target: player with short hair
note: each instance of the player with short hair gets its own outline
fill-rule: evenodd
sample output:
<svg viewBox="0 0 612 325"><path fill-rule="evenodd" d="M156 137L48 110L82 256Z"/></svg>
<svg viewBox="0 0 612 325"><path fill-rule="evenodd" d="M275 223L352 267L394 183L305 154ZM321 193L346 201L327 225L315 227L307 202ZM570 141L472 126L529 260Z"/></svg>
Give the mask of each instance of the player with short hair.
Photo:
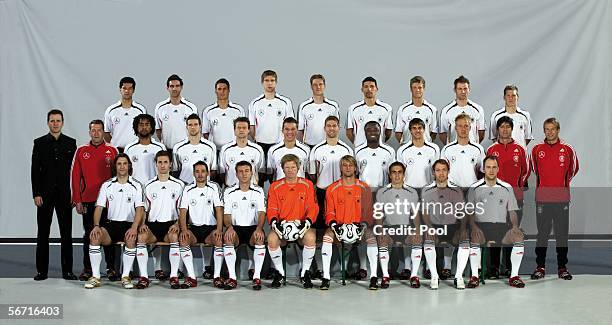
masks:
<svg viewBox="0 0 612 325"><path fill-rule="evenodd" d="M181 95L183 87L183 81L178 75L174 74L169 76L166 83L169 94L169 98L157 104L155 108L156 127L156 133L159 140L170 150L179 142L187 138L187 134L185 130L185 122L188 116L192 114L197 114L198 110L195 104L191 103Z"/></svg>
<svg viewBox="0 0 612 325"><path fill-rule="evenodd" d="M253 165L247 161L240 161L235 164L235 171L238 181L236 185L226 188L223 195L224 201L224 223L227 229L224 235L224 244L223 248L226 265L230 276L225 281L225 290L231 290L237 288L236 265L236 253L235 248L242 243L254 248L254 260L255 268L253 278L253 289L258 291L261 287L260 275L265 257L265 234L263 229L266 219L265 195L262 188L252 184ZM276 277L275 281L279 281Z"/></svg>
<svg viewBox="0 0 612 325"><path fill-rule="evenodd" d="M311 148L317 144L325 140L325 134L324 129L325 119L329 116L335 116L339 118L339 107L337 102L325 97L324 92L326 86L326 82L324 76L320 74L315 74L310 77L310 85L312 92L312 97L301 103L298 108L298 139L303 142Z"/></svg>
<svg viewBox="0 0 612 325"><path fill-rule="evenodd" d="M414 188L421 188L429 184L433 181L432 172L433 163L440 157L440 151L437 145L425 139L425 133L427 128L425 122L419 118L414 118L409 123L409 129L411 136L409 142L399 147L397 151L397 161L401 162L406 168L404 184Z"/></svg>
<svg viewBox="0 0 612 325"><path fill-rule="evenodd" d="M381 127L379 123L374 121L369 121L364 126L366 139L365 143L355 148L355 158L358 164L358 169L359 179L367 184L373 192L387 185L389 181L388 172L388 165L395 160L395 150L391 147L379 141L381 132Z"/></svg>
<svg viewBox="0 0 612 325"><path fill-rule="evenodd" d="M576 151L567 143L559 138L560 124L555 118L547 118L543 124L545 138L542 142L533 146L531 154L531 163L533 170L537 177L536 192L535 198L536 202L537 242L535 250L537 267L531 276L532 279L542 279L545 275L545 262L549 235L554 226L554 234L556 242L558 277L565 280L571 280L572 276L567 269L567 264L569 221L570 182L580 169Z"/></svg>
<svg viewBox="0 0 612 325"><path fill-rule="evenodd" d="M281 165L283 169L284 178L276 181L271 184L268 195L267 217L272 231L268 232L268 250L275 268L276 272L272 285L273 288L278 288L282 283L281 279L285 276L283 265L281 246L285 246L290 241L294 241L303 246L302 257L303 263L300 277L304 288L309 289L313 287L311 279L310 266L315 255L316 245L316 231L310 227L316 220L320 208L317 204L313 185L311 181L299 176L301 160L297 155L287 154L281 160ZM295 232L290 232L290 227L294 227Z"/></svg>
<svg viewBox="0 0 612 325"><path fill-rule="evenodd" d="M504 89L504 107L492 113L490 121L490 139L494 141L498 139L498 127L497 129L498 120L503 117L508 117L512 119L514 124L511 135L512 139L525 148L533 138L532 131L532 120L529 112L524 110L517 106L519 96L518 91L518 87L514 85L507 85Z"/></svg>
<svg viewBox="0 0 612 325"><path fill-rule="evenodd" d="M497 158L493 156L487 156L484 160L485 175L483 179L478 181L471 186L468 192L467 201L473 203L476 208L475 213L469 217L470 229L470 238L471 242L470 255L471 276L467 288L475 288L479 286L479 279L478 274L481 261L481 252L480 245L491 242L493 246L489 248L492 269L499 269L501 245L513 245L511 256L512 268L509 280L509 286L520 288L526 286L518 274L524 251L524 234L519 228L517 213L518 208L514 192L511 185L497 178L499 167ZM509 215L511 226L507 225L507 215ZM477 209L480 204L481 210Z"/></svg>
<svg viewBox="0 0 612 325"><path fill-rule="evenodd" d="M278 180L285 177L281 163L283 158L287 155L290 154L297 156L300 161L298 175L299 177L304 178L306 174L306 168L308 165L308 159L310 148L296 139L298 131L298 122L294 117L289 117L284 120L282 129L283 137L282 141L270 147L267 157L267 172L271 179Z"/></svg>
<svg viewBox="0 0 612 325"><path fill-rule="evenodd" d="M244 109L241 105L234 103L229 99L230 89L230 84L227 79L221 78L215 82L215 86L216 102L204 108L201 115L203 137L213 142L216 146L217 150L220 150L222 146L232 141L233 137L231 132L227 132L233 127L233 122L236 118L246 116Z"/></svg>
<svg viewBox="0 0 612 325"><path fill-rule="evenodd" d="M140 226L137 241L137 260L141 275L135 288L142 289L147 288L150 282L148 278L148 254L147 245L162 241L170 243L169 257L171 269L169 281L172 289L180 288L178 273L180 260L178 210L184 186L182 181L171 176L170 172L172 161L172 154L167 151L159 151L155 156L157 177L151 180L145 187L146 208L148 212L147 220Z"/></svg>
<svg viewBox="0 0 612 325"><path fill-rule="evenodd" d="M479 179L483 170L483 166L482 162L485 156L485 151L481 145L472 141L469 136L471 120L470 116L466 114L460 114L455 119L454 125L457 135L457 139L444 146L441 151L440 157L448 161L451 167L449 175L449 180L454 183L464 188L468 187Z"/></svg>
<svg viewBox="0 0 612 325"><path fill-rule="evenodd" d="M484 109L478 104L468 98L470 91L470 81L462 75L453 81L456 98L442 109L440 116L439 137L443 144L450 143L455 140L457 136L454 131L456 130L455 125L455 118L460 115L467 114L470 118L471 128L468 134L471 142L476 143L480 143L484 139L485 129L485 122Z"/></svg>
<svg viewBox="0 0 612 325"><path fill-rule="evenodd" d="M177 143L172 150L174 156L173 161L173 170L179 178L186 184L190 184L194 181L193 168L195 162L201 161L206 163L211 176L214 178L217 168L217 153L215 144L208 140L201 137L201 122L200 117L196 114L190 114L186 120L186 126L188 138Z"/></svg>
<svg viewBox="0 0 612 325"><path fill-rule="evenodd" d="M219 164L218 166L221 179L224 179L225 185L229 187L237 184L238 180L235 171L236 164L241 161L246 161L252 164L252 175L254 184L258 184L258 172L260 179L265 173L265 157L264 152L261 146L248 140L249 128L249 120L245 117L239 117L234 120L234 128L235 140L223 146L220 151L219 156Z"/></svg>
<svg viewBox="0 0 612 325"><path fill-rule="evenodd" d="M136 241L139 226L144 219L144 192L141 183L132 177L132 164L127 154L121 153L114 158L113 168L115 176L102 184L96 203L94 214L94 227L90 234L89 255L92 267L92 275L84 286L87 290L101 286L100 275L101 251L99 246L108 246L120 241L125 242L125 249L123 253L123 272L121 278L122 286L126 289L132 289L133 285L129 274L136 255ZM102 221L102 212L105 207L108 211L107 218Z"/></svg>
<svg viewBox="0 0 612 325"><path fill-rule="evenodd" d="M361 90L364 96L364 99L350 106L347 111L346 132L347 138L353 143L355 147L359 146L366 141L364 130L365 123L372 121L378 122L384 130L384 139L382 132L380 141L385 142L391 137L391 133L393 129L392 114L392 106L377 99L377 90L378 92L377 81L372 77L367 77L362 80L362 85Z"/></svg>
<svg viewBox="0 0 612 325"><path fill-rule="evenodd" d="M410 79L411 100L398 108L395 130L395 136L400 144L410 143L411 139L410 122L416 118L421 119L424 123L424 137L427 142L432 142L435 138L438 131L437 108L424 98L425 86L426 83L424 78L420 76L415 76Z"/></svg>
<svg viewBox="0 0 612 325"><path fill-rule="evenodd" d="M133 171L132 177L141 183L145 184L156 176L155 158L155 153L167 149L164 145L156 140L152 137L155 131L155 121L154 117L148 114L140 114L134 118L132 125L133 130L139 139L127 145L124 152L130 157L132 163Z"/></svg>
<svg viewBox="0 0 612 325"><path fill-rule="evenodd" d="M223 231L223 205L219 185L214 182L208 180L208 164L202 161L198 161L193 164L194 183L185 187L181 196L179 219L180 233L179 237L180 253L188 274L180 288L189 288L198 286L193 264L193 255L190 246L199 243L214 245L214 276L213 285L218 288L223 288L224 282L220 275L223 258L223 247L222 243Z"/></svg>
<svg viewBox="0 0 612 325"><path fill-rule="evenodd" d="M146 110L144 106L133 100L133 94L135 90L136 84L135 80L131 77L123 77L119 83L119 87L121 99L107 108L104 113L105 131L104 137L105 141L109 142L121 152L132 142L137 140L136 135L133 135L131 128L134 117L140 114L146 114Z"/></svg>

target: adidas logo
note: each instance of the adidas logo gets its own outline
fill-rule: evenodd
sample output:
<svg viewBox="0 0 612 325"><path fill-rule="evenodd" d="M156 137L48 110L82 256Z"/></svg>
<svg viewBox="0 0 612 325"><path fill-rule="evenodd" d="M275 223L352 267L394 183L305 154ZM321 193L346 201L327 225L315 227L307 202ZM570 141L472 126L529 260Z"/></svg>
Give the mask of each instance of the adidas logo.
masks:
<svg viewBox="0 0 612 325"><path fill-rule="evenodd" d="M373 153L372 156L376 156L376 153Z"/></svg>
<svg viewBox="0 0 612 325"><path fill-rule="evenodd" d="M178 109L177 111L175 108L174 113L178 113Z"/></svg>
<svg viewBox="0 0 612 325"><path fill-rule="evenodd" d="M401 198L400 197L400 195L398 194L394 197L397 199Z"/></svg>
<svg viewBox="0 0 612 325"><path fill-rule="evenodd" d="M193 150L192 154L193 153L197 153L197 150Z"/></svg>
<svg viewBox="0 0 612 325"><path fill-rule="evenodd" d="M200 196L205 196L205 194L203 193L201 193Z"/></svg>
<svg viewBox="0 0 612 325"><path fill-rule="evenodd" d="M148 151L146 149L142 152L144 153L148 153Z"/></svg>
<svg viewBox="0 0 612 325"><path fill-rule="evenodd" d="M417 155L422 155L422 153L420 152L418 152Z"/></svg>
<svg viewBox="0 0 612 325"><path fill-rule="evenodd" d="M335 151L332 150L330 153L331 154L335 154Z"/></svg>
<svg viewBox="0 0 612 325"><path fill-rule="evenodd" d="M240 155L245 155L245 153L243 152L241 152Z"/></svg>
<svg viewBox="0 0 612 325"><path fill-rule="evenodd" d="M124 116L128 116L129 115L126 111L126 113L124 113Z"/></svg>
<svg viewBox="0 0 612 325"><path fill-rule="evenodd" d="M163 185L161 189L166 189L165 185L164 187Z"/></svg>
<svg viewBox="0 0 612 325"><path fill-rule="evenodd" d="M123 192L123 189L120 189L119 192Z"/></svg>
<svg viewBox="0 0 612 325"><path fill-rule="evenodd" d="M268 107L272 107L272 106L269 102Z"/></svg>
<svg viewBox="0 0 612 325"><path fill-rule="evenodd" d="M464 111L462 111L461 114L466 114L466 112Z"/></svg>
<svg viewBox="0 0 612 325"><path fill-rule="evenodd" d="M564 148L562 148L561 147L560 152L564 152Z"/></svg>
<svg viewBox="0 0 612 325"><path fill-rule="evenodd" d="M368 111L368 114L373 114L373 112L372 111Z"/></svg>
<svg viewBox="0 0 612 325"><path fill-rule="evenodd" d="M222 116L226 116L225 112L224 114L223 112Z"/></svg>
<svg viewBox="0 0 612 325"><path fill-rule="evenodd" d="M107 151L104 153L109 154L111 153L110 150L105 150Z"/></svg>
<svg viewBox="0 0 612 325"><path fill-rule="evenodd" d="M320 108L317 110L320 112L322 112L322 109Z"/></svg>
<svg viewBox="0 0 612 325"><path fill-rule="evenodd" d="M242 200L247 200L246 197L243 197Z"/></svg>
<svg viewBox="0 0 612 325"><path fill-rule="evenodd" d="M460 152L463 154L466 152L463 150Z"/></svg>
<svg viewBox="0 0 612 325"><path fill-rule="evenodd" d="M519 152L519 150L518 149L514 149L514 152Z"/></svg>
<svg viewBox="0 0 612 325"><path fill-rule="evenodd" d="M415 115L416 114L420 114L420 111L416 111Z"/></svg>

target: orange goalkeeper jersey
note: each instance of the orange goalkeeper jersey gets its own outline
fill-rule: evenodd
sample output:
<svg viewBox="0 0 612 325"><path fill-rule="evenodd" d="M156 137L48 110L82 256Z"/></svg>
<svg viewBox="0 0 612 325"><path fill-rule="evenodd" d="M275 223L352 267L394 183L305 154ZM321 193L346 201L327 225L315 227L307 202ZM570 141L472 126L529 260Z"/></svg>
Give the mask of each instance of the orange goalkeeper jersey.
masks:
<svg viewBox="0 0 612 325"><path fill-rule="evenodd" d="M344 185L341 179L333 183L327 188L326 193L325 212L326 224L329 224L333 219L338 224L367 222L372 225L372 196L370 188L366 183L356 179L353 185Z"/></svg>
<svg viewBox="0 0 612 325"><path fill-rule="evenodd" d="M303 178L298 177L297 183L288 183L284 178L274 182L270 186L268 196L268 205L267 212L268 222L275 218L280 221L285 220L289 221L298 220L304 221L307 217L313 224L316 220L319 210L316 200L313 183L311 181Z"/></svg>

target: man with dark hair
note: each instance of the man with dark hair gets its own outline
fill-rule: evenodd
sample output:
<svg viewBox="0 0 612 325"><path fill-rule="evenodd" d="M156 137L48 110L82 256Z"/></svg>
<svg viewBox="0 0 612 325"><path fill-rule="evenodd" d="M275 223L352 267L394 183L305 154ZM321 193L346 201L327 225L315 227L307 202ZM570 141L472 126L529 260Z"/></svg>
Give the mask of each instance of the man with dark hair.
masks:
<svg viewBox="0 0 612 325"><path fill-rule="evenodd" d="M312 97L301 103L298 109L298 139L303 142L311 148L325 139L324 124L324 120L329 116L335 116L339 118L339 105L334 101L325 97L324 92L326 84L324 76L320 74L313 74L310 79L310 85L312 92Z"/></svg>
<svg viewBox="0 0 612 325"><path fill-rule="evenodd" d="M437 108L425 100L424 96L425 88L425 79L420 76L415 76L410 80L411 100L399 107L397 112L395 134L397 140L402 144L409 143L411 139L409 122L417 117L424 122L424 133L426 141L432 142L438 132L437 112Z"/></svg>
<svg viewBox="0 0 612 325"><path fill-rule="evenodd" d="M149 181L154 178L156 174L154 157L156 153L162 150L166 150L166 147L152 137L155 131L155 120L151 115L145 114L140 114L134 118L132 126L134 133L139 139L129 144L125 148L125 152L130 157L133 168L133 172L132 177L144 185Z"/></svg>
<svg viewBox="0 0 612 325"><path fill-rule="evenodd" d="M235 167L238 162L243 161L247 161L252 164L253 175L253 183L257 185L257 172L260 178L265 174L265 157L264 152L261 146L248 140L249 128L249 120L244 117L239 117L234 120L234 128L235 140L223 146L220 151L219 156L219 167L220 178L223 179L226 186L232 186L238 183L235 172Z"/></svg>
<svg viewBox="0 0 612 325"><path fill-rule="evenodd" d="M221 78L215 84L216 102L204 108L201 115L202 123L202 129L203 137L215 143L217 151L224 145L232 141L233 139L232 133L227 131L233 128L233 122L236 118L246 116L243 107L238 104L231 102L229 98L230 90L230 84L228 80Z"/></svg>
<svg viewBox="0 0 612 325"><path fill-rule="evenodd" d="M196 114L190 114L186 120L186 126L188 138L177 143L172 150L173 154L173 170L178 178L182 180L185 184L190 184L194 181L193 174L193 165L195 162L202 161L206 163L209 171L214 178L217 168L217 152L215 144L201 136L201 122L200 117Z"/></svg>
<svg viewBox="0 0 612 325"><path fill-rule="evenodd" d="M76 140L62 133L64 122L62 110L52 109L47 113L47 124L50 132L34 140L32 153L31 174L32 193L37 212L37 230L36 263L37 274L33 279L37 281L48 279L49 251L49 236L54 210L56 211L61 239L61 265L63 278L69 280L75 280L76 276L72 273L73 261L72 236L72 220L70 192L70 168L76 149Z"/></svg>
<svg viewBox="0 0 612 325"><path fill-rule="evenodd" d="M308 164L309 147L297 140L296 137L298 133L298 122L292 117L288 117L283 122L283 127L282 129L283 137L282 141L270 147L268 154L267 165L267 172L271 180L278 180L285 177L281 162L286 155L291 154L297 156L300 161L300 167L298 173L298 177L305 177L307 172L306 168Z"/></svg>
<svg viewBox="0 0 612 325"><path fill-rule="evenodd" d="M518 92L518 87L514 85L507 85L504 89L504 107L492 113L490 123L490 139L496 141L498 136L497 123L501 117L508 117L512 119L514 123L514 126L512 130L512 139L525 148L533 138L532 131L532 122L530 113L522 109L517 106L519 97Z"/></svg>
<svg viewBox="0 0 612 325"><path fill-rule="evenodd" d="M187 138L187 134L185 130L185 122L187 117L192 114L197 114L198 110L196 106L181 96L183 85L183 80L178 76L174 74L167 79L167 89L169 93L169 98L157 104L155 109L156 127L156 133L159 140L170 150L177 143Z"/></svg>
<svg viewBox="0 0 612 325"><path fill-rule="evenodd" d="M385 142L391 137L391 133L393 129L392 116L392 107L389 105L377 99L376 95L378 90L377 81L372 77L363 78L361 90L364 96L364 99L350 106L347 111L346 132L347 138L353 143L355 147L359 146L366 141L364 129L365 123L372 121L378 122L384 130L384 139L381 131L381 142Z"/></svg>
<svg viewBox="0 0 612 325"><path fill-rule="evenodd" d="M470 81L462 75L455 79L454 84L455 99L441 110L439 131L440 139L444 145L456 140L455 127L455 117L465 113L470 117L471 127L469 134L470 141L474 143L479 143L484 139L485 125L484 109L478 104L472 101L468 98L470 91Z"/></svg>
<svg viewBox="0 0 612 325"><path fill-rule="evenodd" d="M89 245L90 233L94 226L94 221L93 217L95 208L95 204L101 184L112 177L112 163L118 153L117 149L104 141L104 123L100 120L94 120L89 123L89 131L90 141L77 149L72 163L71 178L72 204L76 206L77 213L83 215L83 226L84 230L83 243L83 260L84 268L79 278L82 282L88 280L92 275L91 266L89 256ZM111 281L116 281L119 279L114 269L114 256L111 246L105 249L105 257L107 264L107 275ZM106 220L106 216L104 214L101 219Z"/></svg>
<svg viewBox="0 0 612 325"><path fill-rule="evenodd" d="M146 108L132 99L136 84L135 80L131 77L123 77L119 83L119 87L121 96L121 100L109 106L104 113L105 130L105 140L117 148L119 152L123 152L127 145L137 139L131 129L134 117L140 114L146 114Z"/></svg>

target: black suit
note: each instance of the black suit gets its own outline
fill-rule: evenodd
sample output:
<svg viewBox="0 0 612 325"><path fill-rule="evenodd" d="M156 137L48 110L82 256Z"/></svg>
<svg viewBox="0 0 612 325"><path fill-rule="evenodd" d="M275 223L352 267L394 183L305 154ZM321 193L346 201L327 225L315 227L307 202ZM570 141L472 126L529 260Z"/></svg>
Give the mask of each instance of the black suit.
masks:
<svg viewBox="0 0 612 325"><path fill-rule="evenodd" d="M49 238L54 208L57 214L61 240L61 264L63 273L72 272L73 257L72 246L72 212L70 182L70 173L72 162L76 149L76 140L61 133L57 140L50 133L34 140L31 170L32 192L33 197L42 196L43 205L37 208L37 235L36 264L37 272L46 275L48 271L49 255Z"/></svg>

